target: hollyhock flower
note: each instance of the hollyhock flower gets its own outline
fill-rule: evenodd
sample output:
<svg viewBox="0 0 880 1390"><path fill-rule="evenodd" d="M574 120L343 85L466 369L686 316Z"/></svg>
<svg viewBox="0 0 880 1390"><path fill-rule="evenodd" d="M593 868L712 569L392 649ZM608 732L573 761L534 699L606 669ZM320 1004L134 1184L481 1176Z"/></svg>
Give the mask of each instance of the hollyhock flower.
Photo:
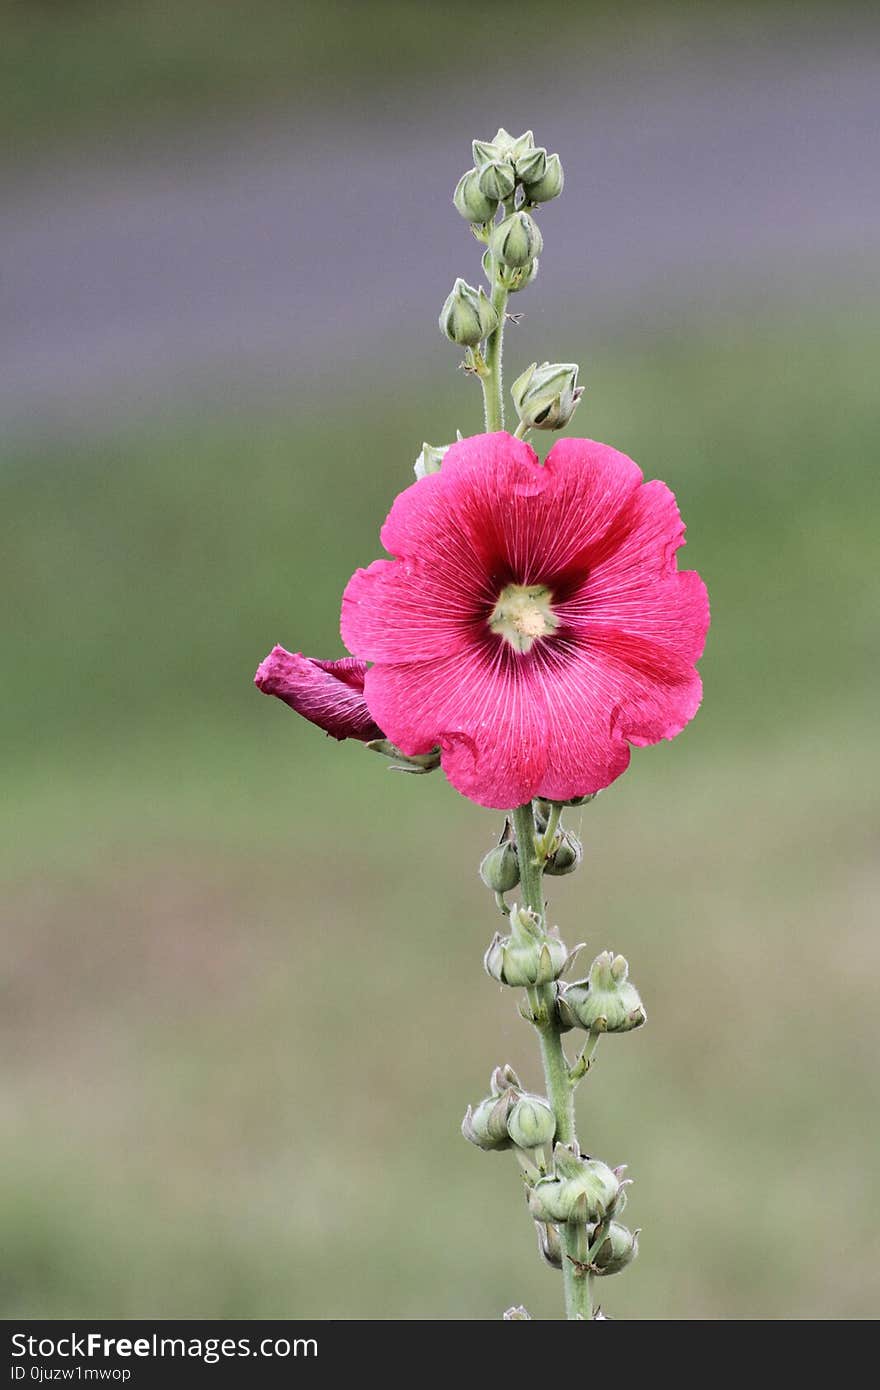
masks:
<svg viewBox="0 0 880 1390"><path fill-rule="evenodd" d="M350 658L334 661L323 661L288 652L282 646L275 646L258 668L253 681L264 693L276 696L297 712L338 740L353 738L366 742L382 736L382 732L372 718L364 698L365 662Z"/></svg>
<svg viewBox="0 0 880 1390"><path fill-rule="evenodd" d="M352 577L343 597L341 633L349 650L370 663L363 688L371 716L405 753L420 754L439 744L445 773L458 791L484 806L507 809L537 797L563 801L605 788L628 767L631 745L647 745L678 734L700 706L701 681L693 665L702 653L709 617L705 587L696 572L677 572L675 557L685 531L672 493L661 481L645 482L637 464L616 450L589 440L565 439L556 443L542 467L529 445L502 432L465 439L448 448L441 471L421 479L397 497L380 535L393 560L378 560Z"/></svg>

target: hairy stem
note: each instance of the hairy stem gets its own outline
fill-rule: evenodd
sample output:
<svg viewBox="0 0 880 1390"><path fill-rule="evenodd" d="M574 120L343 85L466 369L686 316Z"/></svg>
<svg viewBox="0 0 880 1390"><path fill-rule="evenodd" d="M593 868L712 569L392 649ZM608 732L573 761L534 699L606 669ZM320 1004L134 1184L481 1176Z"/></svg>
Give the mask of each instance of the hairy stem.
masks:
<svg viewBox="0 0 880 1390"><path fill-rule="evenodd" d="M556 1116L556 1137L560 1143L577 1145L574 1104L574 1089L556 1018L554 985L548 985L527 991L540 1046L547 1096ZM517 845L523 902L544 921L545 913L543 891L543 844L538 846L532 803L514 809L511 813ZM564 1256L563 1273L566 1319L592 1318L592 1301L589 1278L579 1268L578 1229L572 1222L559 1227Z"/></svg>
<svg viewBox="0 0 880 1390"><path fill-rule="evenodd" d="M504 429L504 418L502 364L503 338L508 291L499 283L497 262L493 256L491 264L492 274L491 301L498 315L498 328L486 340L485 367L481 377L484 396L486 432L495 432Z"/></svg>

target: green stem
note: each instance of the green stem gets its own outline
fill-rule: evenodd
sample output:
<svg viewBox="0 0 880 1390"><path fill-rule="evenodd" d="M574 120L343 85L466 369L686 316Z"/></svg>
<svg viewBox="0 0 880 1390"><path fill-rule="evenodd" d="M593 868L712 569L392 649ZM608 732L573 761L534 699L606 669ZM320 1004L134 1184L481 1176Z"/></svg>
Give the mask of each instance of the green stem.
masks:
<svg viewBox="0 0 880 1390"><path fill-rule="evenodd" d="M563 807L558 803L554 803L551 807L546 829L538 848L538 853L542 863L546 861L550 854L559 824Z"/></svg>
<svg viewBox="0 0 880 1390"><path fill-rule="evenodd" d="M504 429L503 383L502 370L503 338L508 292L500 283L497 277L497 266L493 256L492 263L492 283L491 302L498 315L498 328L486 340L485 366L481 379L484 395L486 432L495 432Z"/></svg>
<svg viewBox="0 0 880 1390"><path fill-rule="evenodd" d="M540 1046L547 1094L556 1118L556 1138L560 1143L577 1145L574 1105L574 1090L556 1019L554 985L547 985L527 990ZM543 874L543 859L538 845L532 804L528 803L511 811L518 854L523 903L544 921ZM564 1255L563 1272L566 1316L569 1320L592 1317L592 1303L589 1279L577 1268L578 1232L574 1223L565 1223L559 1228Z"/></svg>

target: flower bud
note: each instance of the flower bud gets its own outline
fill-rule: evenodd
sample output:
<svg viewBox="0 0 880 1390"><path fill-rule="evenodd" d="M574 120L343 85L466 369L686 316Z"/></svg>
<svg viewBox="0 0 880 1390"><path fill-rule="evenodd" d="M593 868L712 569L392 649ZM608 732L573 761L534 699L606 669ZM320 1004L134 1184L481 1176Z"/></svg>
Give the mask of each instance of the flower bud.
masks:
<svg viewBox="0 0 880 1390"><path fill-rule="evenodd" d="M554 1139L556 1131L556 1121L554 1113L548 1102L542 1097L528 1093L520 1096L511 1110L507 1122L508 1134L515 1145L522 1149L529 1150L538 1148Z"/></svg>
<svg viewBox="0 0 880 1390"><path fill-rule="evenodd" d="M525 185L536 183L544 177L547 161L547 152L544 147L533 147L523 150L515 159L515 170L517 180Z"/></svg>
<svg viewBox="0 0 880 1390"><path fill-rule="evenodd" d="M414 471L416 478L420 480L430 474L440 471L443 458L451 445L433 446L426 442L423 442L422 448L414 464Z"/></svg>
<svg viewBox="0 0 880 1390"><path fill-rule="evenodd" d="M546 932L539 918L527 909L513 907L510 915L511 935L502 938L497 932L484 957L484 967L491 976L500 982L512 986L527 986L548 984L559 977L568 959L567 949L560 939L556 927Z"/></svg>
<svg viewBox="0 0 880 1390"><path fill-rule="evenodd" d="M524 189L526 200L532 204L548 202L560 195L563 190L564 180L563 170L558 154L553 153L547 156L544 170L540 177L532 182L524 181Z"/></svg>
<svg viewBox="0 0 880 1390"><path fill-rule="evenodd" d="M539 1253L546 1263L555 1269L561 1269L563 1264L563 1256L559 1232L556 1226L539 1222L535 1223L538 1240Z"/></svg>
<svg viewBox="0 0 880 1390"><path fill-rule="evenodd" d="M513 267L523 267L540 255L543 247L543 240L537 224L529 214L519 210L503 220L493 231L490 243L494 256L505 265Z"/></svg>
<svg viewBox="0 0 880 1390"><path fill-rule="evenodd" d="M468 221L475 224L486 224L494 218L498 203L481 191L479 180L480 170L473 168L465 173L459 181L453 196L453 202L460 215Z"/></svg>
<svg viewBox="0 0 880 1390"><path fill-rule="evenodd" d="M503 127L498 130L492 142L475 140L472 144L474 162L479 168L493 161L507 161L514 164L534 147L534 136L532 131L526 131L519 137L513 137Z"/></svg>
<svg viewBox="0 0 880 1390"><path fill-rule="evenodd" d="M579 1222L600 1221L615 1208L620 1189L620 1182L614 1172L600 1160L584 1158L570 1147L557 1144L554 1153L555 1176L539 1179L529 1194L529 1206L534 1219L546 1222Z"/></svg>
<svg viewBox="0 0 880 1390"><path fill-rule="evenodd" d="M499 321L497 312L482 289L477 290L459 277L445 302L439 318L440 329L451 341L464 346L474 346L495 331Z"/></svg>
<svg viewBox="0 0 880 1390"><path fill-rule="evenodd" d="M560 429L568 424L584 392L577 384L578 364L545 363L530 365L513 384L510 392L520 419L529 428L552 430Z"/></svg>
<svg viewBox="0 0 880 1390"><path fill-rule="evenodd" d="M539 266L539 261L537 257L525 266L514 269L508 268L504 275L504 284L510 293L518 292L530 285L537 277Z"/></svg>
<svg viewBox="0 0 880 1390"><path fill-rule="evenodd" d="M622 956L613 957L607 950L597 956L591 966L588 980L575 982L561 990L557 1003L560 1019L565 1027L581 1027L592 1032L625 1032L641 1026L646 1020L646 1013L637 990L628 979L628 964Z"/></svg>
<svg viewBox="0 0 880 1390"><path fill-rule="evenodd" d="M515 1071L508 1063L501 1067L496 1067L493 1071L490 1078L490 1087L491 1095L496 1097L502 1095L505 1091L510 1089L521 1090L521 1083Z"/></svg>
<svg viewBox="0 0 880 1390"><path fill-rule="evenodd" d="M536 279L539 268L539 259L538 257L524 266L516 268L500 265L497 270L498 278L501 284L511 293L515 293L525 288ZM494 271L492 251L487 248L482 257L482 267L488 281L492 284Z"/></svg>
<svg viewBox="0 0 880 1390"><path fill-rule="evenodd" d="M591 1261L597 1275L611 1275L621 1271L636 1258L638 1251L638 1241L639 1231L631 1232L620 1223L611 1220L606 1227L605 1236L598 1250L594 1254ZM592 1245L595 1232L589 1232L589 1240Z"/></svg>
<svg viewBox="0 0 880 1390"><path fill-rule="evenodd" d="M480 866L480 876L485 885L494 892L504 894L515 888L520 882L519 865L515 846L512 841L508 840L492 848L484 858Z"/></svg>
<svg viewBox="0 0 880 1390"><path fill-rule="evenodd" d="M488 199L497 202L507 198L513 193L516 186L516 181L513 166L505 161L491 161L483 166L478 172L478 184L480 192Z"/></svg>
<svg viewBox="0 0 880 1390"><path fill-rule="evenodd" d="M496 1096L487 1097L474 1108L468 1107L461 1126L462 1135L470 1142L484 1150L501 1150L513 1147L508 1132L508 1118L518 1098L518 1093L513 1087Z"/></svg>
<svg viewBox="0 0 880 1390"><path fill-rule="evenodd" d="M599 792L586 794L562 801L555 801L539 800L535 802L536 813L542 815L546 824L553 806L568 807L577 807L589 803L599 795Z"/></svg>
<svg viewBox="0 0 880 1390"><path fill-rule="evenodd" d="M583 848L580 840L570 830L564 829L559 832L556 842L555 847L546 862L544 872L553 876L562 876L573 872L580 866L583 856Z"/></svg>

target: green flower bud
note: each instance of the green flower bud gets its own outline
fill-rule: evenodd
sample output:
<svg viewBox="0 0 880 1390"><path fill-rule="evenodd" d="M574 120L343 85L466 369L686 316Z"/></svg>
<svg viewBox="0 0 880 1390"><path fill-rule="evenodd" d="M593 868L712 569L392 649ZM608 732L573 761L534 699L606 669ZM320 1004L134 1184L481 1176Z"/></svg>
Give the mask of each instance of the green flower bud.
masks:
<svg viewBox="0 0 880 1390"><path fill-rule="evenodd" d="M560 429L568 424L584 392L577 384L578 364L544 363L540 365L533 363L517 378L511 389L511 395L521 422L531 428L551 430Z"/></svg>
<svg viewBox="0 0 880 1390"><path fill-rule="evenodd" d="M508 1132L508 1118L517 1101L519 1093L515 1088L504 1090L499 1096L487 1097L474 1108L468 1107L461 1126L462 1135L470 1142L483 1150L501 1150L511 1148L513 1143Z"/></svg>
<svg viewBox="0 0 880 1390"><path fill-rule="evenodd" d="M480 168L491 162L506 161L515 164L524 157L527 151L534 148L534 137L532 131L526 131L519 137L513 137L503 127L498 130L492 142L475 140L472 145L474 163Z"/></svg>
<svg viewBox="0 0 880 1390"><path fill-rule="evenodd" d="M459 277L455 282L453 289L445 302L439 318L440 329L451 341L464 346L475 346L492 333L498 326L498 315L482 288L477 290Z"/></svg>
<svg viewBox="0 0 880 1390"><path fill-rule="evenodd" d="M553 851L546 862L544 872L552 876L562 876L573 872L580 866L583 856L583 848L580 840L569 830L563 829L560 833Z"/></svg>
<svg viewBox="0 0 880 1390"><path fill-rule="evenodd" d="M509 1307L503 1314L503 1320L532 1320L531 1316L523 1305Z"/></svg>
<svg viewBox="0 0 880 1390"><path fill-rule="evenodd" d="M639 1230L631 1232L619 1222L611 1221L606 1228L605 1238L591 1260L597 1275L611 1275L621 1271L636 1258L638 1251L638 1242ZM588 1233L591 1246L596 1228Z"/></svg>
<svg viewBox="0 0 880 1390"><path fill-rule="evenodd" d="M544 800L539 800L535 802L536 813L543 817L545 825L553 806L570 807L577 807L588 803L595 799L600 793L596 792L562 801L551 802Z"/></svg>
<svg viewBox="0 0 880 1390"><path fill-rule="evenodd" d="M443 459L450 446L433 446L426 442L423 442L422 448L414 464L414 472L417 479L421 479L429 475L440 471Z"/></svg>
<svg viewBox="0 0 880 1390"><path fill-rule="evenodd" d="M491 849L484 858L480 866L480 877L488 888L494 892L504 894L515 888L520 882L519 866L515 845L508 840Z"/></svg>
<svg viewBox="0 0 880 1390"><path fill-rule="evenodd" d="M584 1158L571 1148L557 1144L554 1153L555 1176L539 1179L529 1194L530 1210L535 1220L558 1223L599 1221L615 1209L620 1189L619 1179L611 1169L599 1160Z"/></svg>
<svg viewBox="0 0 880 1390"><path fill-rule="evenodd" d="M484 967L491 976L500 982L512 986L544 985L558 978L568 959L567 949L560 939L556 927L546 932L539 918L527 909L513 907L510 916L511 935L502 938L497 932L484 957Z"/></svg>
<svg viewBox="0 0 880 1390"><path fill-rule="evenodd" d="M556 1131L556 1121L554 1113L548 1102L542 1097L526 1093L518 1098L508 1117L508 1135L518 1148L529 1150L538 1148L554 1139Z"/></svg>
<svg viewBox="0 0 880 1390"><path fill-rule="evenodd" d="M524 189L526 200L532 204L548 202L560 195L563 190L564 180L563 170L558 154L547 155L544 172L533 182L524 182Z"/></svg>
<svg viewBox="0 0 880 1390"><path fill-rule="evenodd" d="M424 755L406 755L395 745L387 739L382 738L369 741L365 746L369 749L392 760L392 770L416 774L426 774L440 767L441 753L439 747Z"/></svg>
<svg viewBox="0 0 880 1390"><path fill-rule="evenodd" d="M512 294L525 288L534 281L537 276L539 267L539 259L537 258L524 266L516 268L502 265L498 267L498 277L502 285ZM493 278L492 252L487 248L482 257L482 267L487 279L491 285Z"/></svg>
<svg viewBox="0 0 880 1390"><path fill-rule="evenodd" d="M486 224L494 218L497 208L497 201L487 196L480 188L480 170L473 168L465 173L459 181L453 196L453 202L460 215L468 221L475 224Z"/></svg>
<svg viewBox="0 0 880 1390"><path fill-rule="evenodd" d="M490 1089L492 1096L499 1096L509 1089L521 1090L521 1083L516 1073L508 1063L501 1067L496 1067L493 1071L490 1078Z"/></svg>
<svg viewBox="0 0 880 1390"><path fill-rule="evenodd" d="M510 293L515 293L525 288L533 282L537 276L539 267L539 261L537 257L525 266L514 269L508 268L505 272L503 278L506 287Z"/></svg>
<svg viewBox="0 0 880 1390"><path fill-rule="evenodd" d="M484 165L478 172L478 185L481 193L487 198L496 202L508 198L514 191L516 184L516 179L512 165L506 162L498 161L493 161Z"/></svg>
<svg viewBox="0 0 880 1390"><path fill-rule="evenodd" d="M543 247L543 240L537 224L529 214L523 211L519 211L512 214L495 227L491 237L490 245L493 253L500 262L510 267L523 267L540 255Z"/></svg>
<svg viewBox="0 0 880 1390"><path fill-rule="evenodd" d="M561 1269L563 1264L563 1255L558 1228L551 1224L535 1222L538 1241L539 1253L546 1263L555 1269Z"/></svg>
<svg viewBox="0 0 880 1390"><path fill-rule="evenodd" d="M646 1020L646 1013L637 990L628 979L628 964L621 955L614 957L607 951L597 956L591 966L588 980L575 982L561 990L557 1003L560 1018L565 1027L581 1027L592 1032L626 1032L643 1025Z"/></svg>
<svg viewBox="0 0 880 1390"><path fill-rule="evenodd" d="M517 180L525 185L536 183L544 177L547 161L547 152L544 147L532 147L521 152L515 159L515 168Z"/></svg>

